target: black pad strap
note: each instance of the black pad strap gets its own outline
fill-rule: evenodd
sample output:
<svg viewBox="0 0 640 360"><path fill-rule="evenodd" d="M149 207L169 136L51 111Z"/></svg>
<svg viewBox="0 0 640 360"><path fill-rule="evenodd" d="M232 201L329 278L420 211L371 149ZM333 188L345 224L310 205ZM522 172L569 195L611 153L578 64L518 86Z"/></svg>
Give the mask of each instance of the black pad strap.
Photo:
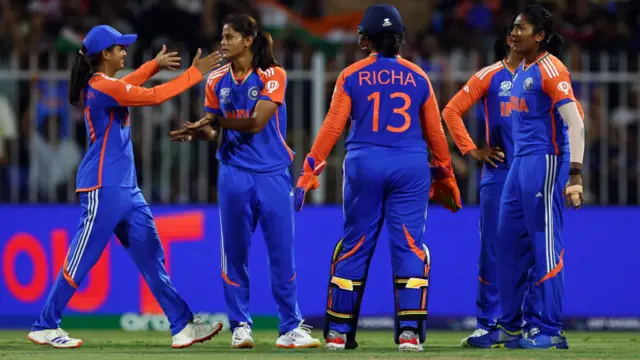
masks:
<svg viewBox="0 0 640 360"><path fill-rule="evenodd" d="M350 324L355 320L356 316L352 314L347 314L339 313L329 309L327 309L326 312L327 318L331 321L335 323L346 324Z"/></svg>
<svg viewBox="0 0 640 360"><path fill-rule="evenodd" d="M416 321L425 320L427 319L428 311L426 310L398 310L397 315L398 321L412 321L412 320Z"/></svg>

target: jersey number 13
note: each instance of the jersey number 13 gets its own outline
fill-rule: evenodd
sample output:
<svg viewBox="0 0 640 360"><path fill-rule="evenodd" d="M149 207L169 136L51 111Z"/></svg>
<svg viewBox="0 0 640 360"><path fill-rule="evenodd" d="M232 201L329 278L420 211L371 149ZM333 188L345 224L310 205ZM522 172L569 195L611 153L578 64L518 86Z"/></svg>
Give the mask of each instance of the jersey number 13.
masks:
<svg viewBox="0 0 640 360"><path fill-rule="evenodd" d="M411 105L411 98L406 93L396 92L389 95L390 99L400 98L404 101L404 105L393 109L393 113L401 115L405 122L399 127L387 125L385 130L396 133L401 133L405 131L410 127L411 121L410 115L406 112ZM370 101L373 101L373 108L372 131L377 132L379 131L379 115L381 96L380 92L373 92L366 98Z"/></svg>

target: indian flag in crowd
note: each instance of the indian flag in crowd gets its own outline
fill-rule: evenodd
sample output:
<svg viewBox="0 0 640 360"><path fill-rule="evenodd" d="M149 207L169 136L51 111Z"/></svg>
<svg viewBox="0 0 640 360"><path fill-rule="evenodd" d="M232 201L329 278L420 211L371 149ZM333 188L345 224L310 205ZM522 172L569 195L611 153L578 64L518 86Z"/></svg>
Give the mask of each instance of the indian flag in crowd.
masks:
<svg viewBox="0 0 640 360"><path fill-rule="evenodd" d="M56 40L56 48L57 52L62 53L70 53L77 52L82 46L84 39L85 34L75 31L71 28L65 25L61 30Z"/></svg>
<svg viewBox="0 0 640 360"><path fill-rule="evenodd" d="M344 43L354 43L357 39L356 29L360 22L364 11L354 11L332 16L326 16L319 18L308 18L300 16L286 6L274 0L262 0L256 4L260 12L261 18L261 25L275 37L282 36L286 34L290 34L327 53L327 55L334 54L337 50L338 46Z"/></svg>

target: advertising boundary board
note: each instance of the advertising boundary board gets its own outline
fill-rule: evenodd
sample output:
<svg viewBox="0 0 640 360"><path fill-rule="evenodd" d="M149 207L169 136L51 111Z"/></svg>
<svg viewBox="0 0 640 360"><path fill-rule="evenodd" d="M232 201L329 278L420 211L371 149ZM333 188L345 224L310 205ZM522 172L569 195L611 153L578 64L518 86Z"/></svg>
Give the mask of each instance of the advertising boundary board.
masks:
<svg viewBox="0 0 640 360"><path fill-rule="evenodd" d="M636 259L639 252L640 207L587 207L577 211L565 211L564 229L565 255L565 288L564 313L568 324L588 328L633 328L640 314L640 271ZM80 210L78 205L2 205L0 209L0 258L2 275L0 279L0 327L25 327L35 320L58 273L78 225ZM177 288L195 312L222 314L226 312L222 293L219 215L217 206L151 206L165 250L167 268ZM435 205L429 208L425 238L432 255L432 273L429 299L430 327L437 326L440 318L445 322L464 322L475 315L475 300L477 285L477 262L479 247L479 212L477 207L466 207L455 215ZM119 317L127 313L161 314L161 310L115 236L95 267L84 280L65 314L80 319L88 315ZM296 215L296 251L298 293L303 316L321 323L325 307L330 257L333 247L342 235L342 212L339 206L307 207ZM363 318L383 318L392 316L393 302L388 236L383 228L373 260L362 309ZM252 314L268 317L274 316L276 308L271 291L265 244L259 227L252 241L249 264Z"/></svg>

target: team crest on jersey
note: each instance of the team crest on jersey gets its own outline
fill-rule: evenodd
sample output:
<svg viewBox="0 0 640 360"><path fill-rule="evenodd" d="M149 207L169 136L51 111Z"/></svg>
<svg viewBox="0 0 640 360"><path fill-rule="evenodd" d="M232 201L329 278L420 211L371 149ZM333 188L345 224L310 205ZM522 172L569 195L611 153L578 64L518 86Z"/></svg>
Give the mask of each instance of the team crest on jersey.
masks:
<svg viewBox="0 0 640 360"><path fill-rule="evenodd" d="M230 103L231 101L230 97L229 99L230 92L230 88L222 88L220 91L219 96L221 104L222 103Z"/></svg>
<svg viewBox="0 0 640 360"><path fill-rule="evenodd" d="M248 97L253 100L257 100L259 93L258 87L256 86L254 86L250 88L248 92Z"/></svg>
<svg viewBox="0 0 640 360"><path fill-rule="evenodd" d="M525 80L524 85L523 85L525 90L531 90L533 86L533 79L530 77Z"/></svg>
<svg viewBox="0 0 640 360"><path fill-rule="evenodd" d="M512 87L512 82L510 81L502 81L500 85L500 91L499 96L508 96L510 95L510 91Z"/></svg>

